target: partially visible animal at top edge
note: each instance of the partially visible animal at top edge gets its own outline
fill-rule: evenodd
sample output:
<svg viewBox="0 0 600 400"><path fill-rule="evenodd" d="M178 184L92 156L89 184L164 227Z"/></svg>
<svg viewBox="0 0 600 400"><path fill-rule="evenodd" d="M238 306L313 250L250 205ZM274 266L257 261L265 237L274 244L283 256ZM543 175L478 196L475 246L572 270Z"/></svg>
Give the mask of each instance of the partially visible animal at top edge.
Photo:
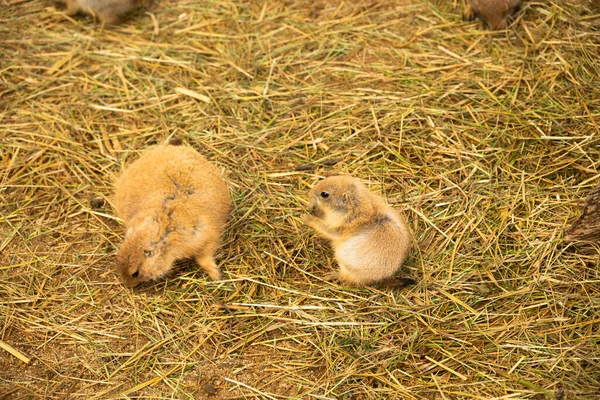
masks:
<svg viewBox="0 0 600 400"><path fill-rule="evenodd" d="M76 15L81 12L97 17L103 24L113 24L118 23L125 14L141 4L142 0L59 0L61 3L66 4L66 9L65 13L70 16Z"/></svg>
<svg viewBox="0 0 600 400"><path fill-rule="evenodd" d="M468 3L463 14L463 20L468 21L472 21L478 17L484 21L491 30L499 30L507 28L508 20L514 13L519 5L520 0L468 0Z"/></svg>
<svg viewBox="0 0 600 400"><path fill-rule="evenodd" d="M358 179L345 175L329 177L317 183L309 192L309 214L302 216L302 221L332 242L339 270L334 276L351 285L386 286L399 288L415 283L411 278L393 277L407 257L411 247L412 236L401 215L378 196L372 193Z"/></svg>
<svg viewBox="0 0 600 400"><path fill-rule="evenodd" d="M191 147L177 145L177 140L171 140L172 144L160 145L143 153L141 157L126 168L116 183L115 206L117 214L122 220L126 229L125 239L116 256L116 264L125 286L133 287L144 281L156 280L170 272L176 260L193 257L214 281L220 279L221 273L214 259L215 252L220 245L221 239L231 208L231 201L228 187L217 168Z"/></svg>

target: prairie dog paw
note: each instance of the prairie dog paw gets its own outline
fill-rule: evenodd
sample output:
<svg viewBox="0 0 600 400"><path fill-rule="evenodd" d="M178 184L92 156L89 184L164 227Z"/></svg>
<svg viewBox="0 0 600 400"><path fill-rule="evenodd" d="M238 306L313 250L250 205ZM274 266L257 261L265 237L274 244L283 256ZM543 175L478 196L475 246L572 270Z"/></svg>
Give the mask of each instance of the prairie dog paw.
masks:
<svg viewBox="0 0 600 400"><path fill-rule="evenodd" d="M470 22L475 20L477 16L475 11L471 5L469 4L468 4L465 9L462 15L462 17L463 21Z"/></svg>
<svg viewBox="0 0 600 400"><path fill-rule="evenodd" d="M324 276L323 279L325 281L330 282L337 281L340 279L338 271L332 271Z"/></svg>

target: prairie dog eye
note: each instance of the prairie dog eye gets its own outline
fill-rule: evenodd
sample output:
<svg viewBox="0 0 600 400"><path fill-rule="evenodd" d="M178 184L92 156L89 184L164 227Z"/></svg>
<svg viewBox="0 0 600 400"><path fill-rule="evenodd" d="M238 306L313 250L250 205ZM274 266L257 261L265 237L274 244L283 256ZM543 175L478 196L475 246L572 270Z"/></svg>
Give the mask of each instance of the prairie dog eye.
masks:
<svg viewBox="0 0 600 400"><path fill-rule="evenodd" d="M147 257L152 257L154 255L153 251L149 250L144 250L144 255Z"/></svg>
<svg viewBox="0 0 600 400"><path fill-rule="evenodd" d="M329 197L330 196L328 192L323 191L323 192L320 193L320 196L325 199Z"/></svg>

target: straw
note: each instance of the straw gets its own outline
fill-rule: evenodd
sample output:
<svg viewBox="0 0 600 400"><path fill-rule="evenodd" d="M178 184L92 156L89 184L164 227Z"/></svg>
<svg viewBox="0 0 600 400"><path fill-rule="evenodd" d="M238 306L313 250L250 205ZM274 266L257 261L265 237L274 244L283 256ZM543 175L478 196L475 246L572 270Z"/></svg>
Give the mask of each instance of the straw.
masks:
<svg viewBox="0 0 600 400"><path fill-rule="evenodd" d="M565 229L580 217L587 196L598 184L600 99L599 10L590 0L525 1L507 31L491 33L477 23L462 22L462 1L308 1L153 1L130 15L122 24L102 29L86 16L65 17L62 6L49 1L0 1L0 342L16 352L0 350L0 393L15 399L165 398L210 399L592 399L600 396L600 278L597 246L590 252L564 241ZM168 278L130 290L121 286L113 258L125 233L113 209L114 180L142 151L177 136L223 169L235 207L217 257L225 279L214 283L192 262L182 263ZM400 291L351 287L324 279L336 266L331 247L298 219L308 207L306 192L322 177L339 173L353 174L403 214L415 236L412 254L398 274L415 279L418 285Z"/></svg>

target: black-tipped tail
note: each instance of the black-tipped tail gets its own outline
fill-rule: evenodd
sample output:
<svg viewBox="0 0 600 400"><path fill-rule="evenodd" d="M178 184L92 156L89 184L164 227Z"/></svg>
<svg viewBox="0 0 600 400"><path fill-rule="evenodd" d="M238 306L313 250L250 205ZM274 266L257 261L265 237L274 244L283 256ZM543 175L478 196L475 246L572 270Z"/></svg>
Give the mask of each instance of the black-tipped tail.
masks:
<svg viewBox="0 0 600 400"><path fill-rule="evenodd" d="M168 144L171 145L175 146L179 146L183 144L183 139L180 137L173 137L169 139Z"/></svg>
<svg viewBox="0 0 600 400"><path fill-rule="evenodd" d="M415 279L408 278L392 277L376 283L372 286L379 287L401 289L405 287L415 285L416 283Z"/></svg>

